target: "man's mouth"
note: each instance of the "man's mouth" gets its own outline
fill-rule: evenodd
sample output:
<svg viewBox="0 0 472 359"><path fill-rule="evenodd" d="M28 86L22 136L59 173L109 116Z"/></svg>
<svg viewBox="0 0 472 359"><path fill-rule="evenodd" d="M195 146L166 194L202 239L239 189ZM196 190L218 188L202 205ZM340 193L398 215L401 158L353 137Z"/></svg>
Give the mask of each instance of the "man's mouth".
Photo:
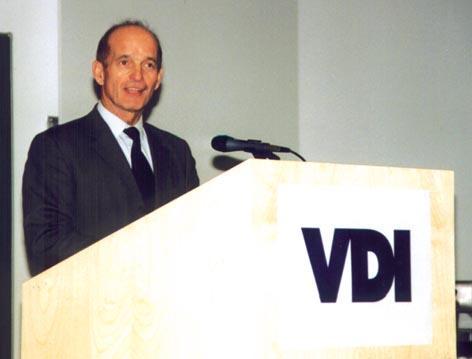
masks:
<svg viewBox="0 0 472 359"><path fill-rule="evenodd" d="M145 91L145 88L141 87L126 87L125 90L127 93L134 94L140 94Z"/></svg>

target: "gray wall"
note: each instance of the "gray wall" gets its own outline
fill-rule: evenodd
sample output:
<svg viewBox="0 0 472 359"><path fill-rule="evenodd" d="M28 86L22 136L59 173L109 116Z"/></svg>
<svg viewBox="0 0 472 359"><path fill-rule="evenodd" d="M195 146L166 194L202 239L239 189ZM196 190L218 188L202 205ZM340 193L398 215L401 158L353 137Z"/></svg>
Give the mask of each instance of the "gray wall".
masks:
<svg viewBox="0 0 472 359"><path fill-rule="evenodd" d="M303 153L312 160L328 162L447 169L455 171L456 213L456 267L457 279L472 279L472 247L469 234L472 230L472 223L469 219L472 209L472 181L470 181L472 144L472 60L472 1L445 0L381 1L376 0L348 1L299 0L299 67L300 145Z"/></svg>
<svg viewBox="0 0 472 359"><path fill-rule="evenodd" d="M215 154L208 145L215 134L225 133L244 138L259 138L297 148L311 161L448 169L454 170L456 175L456 270L458 279L472 279L472 268L468 260L472 254L472 246L468 245L468 232L472 229L467 217L472 208L472 187L468 178L472 103L469 99L472 94L471 36L472 2L466 0L366 1L326 1L322 0L221 2L216 0L186 1L142 1L132 4L123 1L118 10L116 1L82 2L63 0L61 18L61 117L65 121L85 113L95 100L91 88L90 65L97 39L110 24L126 17L145 18L161 36L165 53L165 76L161 101L153 113L150 122L183 136L191 143L203 182L219 173L211 164ZM248 158L243 154L236 154L236 158Z"/></svg>
<svg viewBox="0 0 472 359"><path fill-rule="evenodd" d="M273 143L285 144L294 148L298 147L297 61L297 2L262 0L244 0L233 2L216 0L182 1L171 0L155 1L142 0L134 2L122 1L98 1L90 0L84 1L62 0L61 20L61 120L67 121L88 112L96 100L91 89L92 80L90 70L98 39L110 25L127 17L145 19L160 36L164 52L164 75L163 88L159 104L152 113L150 122L188 139L197 161L197 168L203 182L219 173L211 164L216 153L210 147L211 138L219 133L245 138L261 138ZM238 153L237 158L249 158Z"/></svg>

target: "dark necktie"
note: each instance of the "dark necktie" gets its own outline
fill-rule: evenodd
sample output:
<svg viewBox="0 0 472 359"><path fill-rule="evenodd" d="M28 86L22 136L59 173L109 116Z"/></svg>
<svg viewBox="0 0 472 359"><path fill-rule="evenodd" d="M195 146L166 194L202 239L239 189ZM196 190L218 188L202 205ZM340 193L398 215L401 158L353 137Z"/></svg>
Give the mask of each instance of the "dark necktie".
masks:
<svg viewBox="0 0 472 359"><path fill-rule="evenodd" d="M149 212L153 210L155 202L155 184L154 175L148 161L141 150L141 144L139 131L134 127L130 127L124 130L124 131L133 141L131 152L132 171L146 207L146 211Z"/></svg>

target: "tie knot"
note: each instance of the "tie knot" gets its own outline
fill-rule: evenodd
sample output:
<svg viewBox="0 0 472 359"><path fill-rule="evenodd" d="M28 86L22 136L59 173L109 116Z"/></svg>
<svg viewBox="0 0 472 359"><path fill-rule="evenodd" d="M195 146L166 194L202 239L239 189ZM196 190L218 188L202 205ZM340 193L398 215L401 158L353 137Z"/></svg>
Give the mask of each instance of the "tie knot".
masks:
<svg viewBox="0 0 472 359"><path fill-rule="evenodd" d="M138 129L134 127L129 127L124 130L125 134L133 140L133 142L140 142L140 135Z"/></svg>

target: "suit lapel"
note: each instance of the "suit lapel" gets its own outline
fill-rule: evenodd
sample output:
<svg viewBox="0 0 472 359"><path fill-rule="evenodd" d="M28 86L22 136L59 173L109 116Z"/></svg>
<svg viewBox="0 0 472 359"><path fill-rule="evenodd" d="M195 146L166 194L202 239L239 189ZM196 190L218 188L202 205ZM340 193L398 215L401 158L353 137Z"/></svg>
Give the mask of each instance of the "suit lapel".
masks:
<svg viewBox="0 0 472 359"><path fill-rule="evenodd" d="M144 205L139 190L129 165L120 147L108 126L95 108L90 115L90 121L92 140L91 144L92 148L103 161L111 168L113 169L122 180L126 187L131 191L134 198L138 201L140 205Z"/></svg>
<svg viewBox="0 0 472 359"><path fill-rule="evenodd" d="M171 175L172 171L168 170L171 168L171 157L169 153L168 148L163 145L162 142L157 133L151 131L149 125L143 124L147 135L152 158L155 178L156 199L156 203L158 207L168 202L168 197L169 188L173 188Z"/></svg>

